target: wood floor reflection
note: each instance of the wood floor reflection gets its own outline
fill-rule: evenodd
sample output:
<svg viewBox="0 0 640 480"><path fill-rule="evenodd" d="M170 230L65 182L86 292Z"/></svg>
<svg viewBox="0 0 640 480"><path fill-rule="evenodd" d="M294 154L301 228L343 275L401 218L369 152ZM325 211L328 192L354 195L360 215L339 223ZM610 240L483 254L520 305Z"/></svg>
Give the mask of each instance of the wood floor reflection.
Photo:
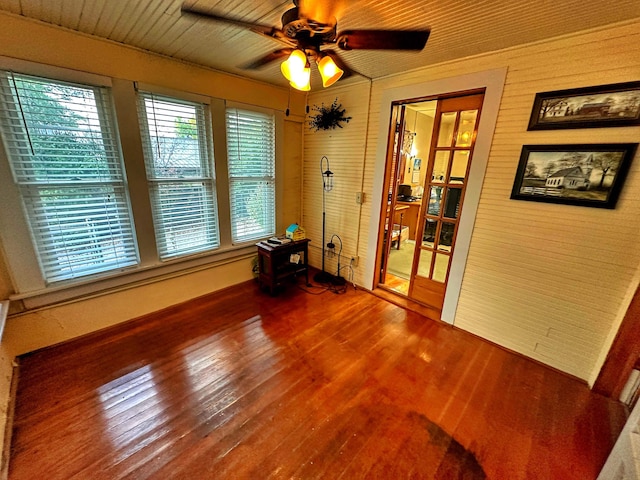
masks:
<svg viewBox="0 0 640 480"><path fill-rule="evenodd" d="M402 295L408 295L409 284L409 280L401 277L396 276L388 272L387 271L385 278L384 286L385 284L389 289Z"/></svg>
<svg viewBox="0 0 640 480"><path fill-rule="evenodd" d="M21 357L9 479L267 479L377 479L595 479L627 416L622 405L591 393L583 383L497 347L464 332L410 312L363 291L311 295L293 286L272 298L249 282L66 344Z"/></svg>

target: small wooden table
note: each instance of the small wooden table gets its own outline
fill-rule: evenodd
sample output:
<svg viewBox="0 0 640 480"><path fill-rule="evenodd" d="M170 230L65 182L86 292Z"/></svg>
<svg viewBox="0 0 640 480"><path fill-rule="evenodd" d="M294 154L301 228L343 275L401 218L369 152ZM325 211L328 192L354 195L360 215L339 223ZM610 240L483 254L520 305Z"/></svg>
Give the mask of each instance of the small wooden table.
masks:
<svg viewBox="0 0 640 480"><path fill-rule="evenodd" d="M284 280L293 279L299 274L304 273L305 275L306 285L309 285L308 270L308 247L309 239L304 239L279 245L270 244L265 241L257 243L258 253L259 283L261 288L265 285L269 287L270 294L274 295L278 286L283 284ZM299 259L298 263L292 262L292 255L299 255Z"/></svg>

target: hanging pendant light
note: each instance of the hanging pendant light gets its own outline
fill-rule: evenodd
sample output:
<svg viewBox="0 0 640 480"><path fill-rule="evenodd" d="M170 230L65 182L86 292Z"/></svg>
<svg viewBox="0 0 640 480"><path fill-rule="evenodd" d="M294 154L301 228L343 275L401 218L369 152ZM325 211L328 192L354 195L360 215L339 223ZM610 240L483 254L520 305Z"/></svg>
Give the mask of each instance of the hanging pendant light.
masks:
<svg viewBox="0 0 640 480"><path fill-rule="evenodd" d="M317 60L317 64L319 72L322 78L323 87L328 87L332 85L340 79L344 72L337 66L332 58L328 55L323 55Z"/></svg>

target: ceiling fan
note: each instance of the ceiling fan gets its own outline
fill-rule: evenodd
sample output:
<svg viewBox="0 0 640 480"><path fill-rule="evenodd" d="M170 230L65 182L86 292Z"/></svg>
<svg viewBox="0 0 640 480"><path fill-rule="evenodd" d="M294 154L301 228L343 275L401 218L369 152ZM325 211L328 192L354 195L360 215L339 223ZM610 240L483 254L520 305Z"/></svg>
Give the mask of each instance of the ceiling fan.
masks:
<svg viewBox="0 0 640 480"><path fill-rule="evenodd" d="M342 77L348 77L356 72L345 64L335 51L324 47L334 45L343 50L367 49L376 50L409 50L418 51L424 48L430 33L430 29L406 30L348 30L337 32L337 20L333 16L329 22L318 21L304 14L300 6L300 0L293 0L294 6L282 15L282 28L241 20L221 15L194 6L182 5L182 14L233 25L244 28L282 43L286 46L242 66L246 69L257 69L281 58L288 57L281 65L282 72L294 88L305 91L310 89L310 59L316 62L322 78L324 87L328 87Z"/></svg>

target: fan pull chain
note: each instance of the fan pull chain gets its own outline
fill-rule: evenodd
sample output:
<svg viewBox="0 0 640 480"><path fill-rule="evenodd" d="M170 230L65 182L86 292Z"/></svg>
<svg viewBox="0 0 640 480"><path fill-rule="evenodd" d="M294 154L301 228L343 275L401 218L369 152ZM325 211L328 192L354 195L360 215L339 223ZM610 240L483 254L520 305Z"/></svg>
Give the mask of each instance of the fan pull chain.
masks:
<svg viewBox="0 0 640 480"><path fill-rule="evenodd" d="M290 107L291 91L291 87L289 87L288 92L288 97L287 108L285 112L285 116L288 117L290 113Z"/></svg>

